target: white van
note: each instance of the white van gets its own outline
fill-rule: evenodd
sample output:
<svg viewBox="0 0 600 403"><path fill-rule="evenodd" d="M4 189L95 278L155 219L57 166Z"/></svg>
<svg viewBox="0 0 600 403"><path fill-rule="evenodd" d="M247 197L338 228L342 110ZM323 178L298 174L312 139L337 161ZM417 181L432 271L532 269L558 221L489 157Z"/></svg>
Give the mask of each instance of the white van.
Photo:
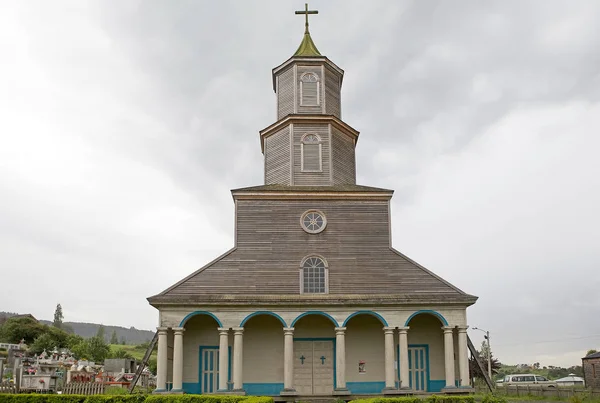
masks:
<svg viewBox="0 0 600 403"><path fill-rule="evenodd" d="M556 382L549 380L543 376L532 374L514 374L510 375L506 375L502 384L506 386L515 385L542 385L551 388L558 386Z"/></svg>

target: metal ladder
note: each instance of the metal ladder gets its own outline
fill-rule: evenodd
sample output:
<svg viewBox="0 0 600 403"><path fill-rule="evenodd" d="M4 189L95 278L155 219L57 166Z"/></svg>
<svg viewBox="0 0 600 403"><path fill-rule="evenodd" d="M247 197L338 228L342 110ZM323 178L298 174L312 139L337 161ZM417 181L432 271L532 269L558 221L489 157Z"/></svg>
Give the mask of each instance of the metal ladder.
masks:
<svg viewBox="0 0 600 403"><path fill-rule="evenodd" d="M150 357L157 343L158 339L158 332L156 332L153 337L149 344L148 348L144 356L142 361L138 367L136 371L135 375L132 381L129 386L128 391L131 395L143 371L147 366Z"/></svg>
<svg viewBox="0 0 600 403"><path fill-rule="evenodd" d="M493 388L494 386L491 380L488 375L487 369L485 368L484 367L478 352L474 346L469 336L467 334L467 341L468 347L477 364L480 369L480 370L484 377L484 379L487 385L490 390L490 392L493 392Z"/></svg>

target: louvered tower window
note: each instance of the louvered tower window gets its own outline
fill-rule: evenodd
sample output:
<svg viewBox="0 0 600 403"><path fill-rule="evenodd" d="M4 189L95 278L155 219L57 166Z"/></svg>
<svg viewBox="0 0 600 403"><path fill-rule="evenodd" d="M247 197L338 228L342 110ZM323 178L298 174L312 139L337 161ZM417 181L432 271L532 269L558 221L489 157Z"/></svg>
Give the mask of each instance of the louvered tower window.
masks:
<svg viewBox="0 0 600 403"><path fill-rule="evenodd" d="M326 262L321 258L316 256L312 256L304 259L301 266L301 290L300 288L301 293L328 293L328 270Z"/></svg>
<svg viewBox="0 0 600 403"><path fill-rule="evenodd" d="M320 84L319 79L317 75L313 73L306 73L301 76L300 81L300 96L301 94L300 103L301 106L316 106L320 105Z"/></svg>
<svg viewBox="0 0 600 403"><path fill-rule="evenodd" d="M303 172L318 172L322 171L322 149L321 138L315 134L306 134L302 137L301 144L301 150L302 166L301 168Z"/></svg>

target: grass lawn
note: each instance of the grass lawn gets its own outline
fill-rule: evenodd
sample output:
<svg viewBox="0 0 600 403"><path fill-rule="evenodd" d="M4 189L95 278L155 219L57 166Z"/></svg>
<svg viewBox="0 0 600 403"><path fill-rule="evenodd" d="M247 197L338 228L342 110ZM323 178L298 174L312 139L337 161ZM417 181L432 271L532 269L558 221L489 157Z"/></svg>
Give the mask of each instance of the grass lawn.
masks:
<svg viewBox="0 0 600 403"><path fill-rule="evenodd" d="M142 346L138 345L131 345L109 344L112 353L116 350L121 349L126 351L139 361L142 360L146 352L146 348ZM150 358L156 359L157 355L156 348L151 354Z"/></svg>

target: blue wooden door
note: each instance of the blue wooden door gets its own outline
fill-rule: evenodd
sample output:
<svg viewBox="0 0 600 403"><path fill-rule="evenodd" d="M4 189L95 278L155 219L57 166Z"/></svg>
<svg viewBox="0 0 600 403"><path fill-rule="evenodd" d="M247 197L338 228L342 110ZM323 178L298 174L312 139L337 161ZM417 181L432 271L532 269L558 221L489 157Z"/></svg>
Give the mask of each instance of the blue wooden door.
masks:
<svg viewBox="0 0 600 403"><path fill-rule="evenodd" d="M200 348L200 373L201 393L214 393L218 391L219 373L219 348Z"/></svg>
<svg viewBox="0 0 600 403"><path fill-rule="evenodd" d="M423 391L427 391L428 380L428 356L426 346L412 347L409 346L408 351L409 375L409 386L414 390Z"/></svg>

